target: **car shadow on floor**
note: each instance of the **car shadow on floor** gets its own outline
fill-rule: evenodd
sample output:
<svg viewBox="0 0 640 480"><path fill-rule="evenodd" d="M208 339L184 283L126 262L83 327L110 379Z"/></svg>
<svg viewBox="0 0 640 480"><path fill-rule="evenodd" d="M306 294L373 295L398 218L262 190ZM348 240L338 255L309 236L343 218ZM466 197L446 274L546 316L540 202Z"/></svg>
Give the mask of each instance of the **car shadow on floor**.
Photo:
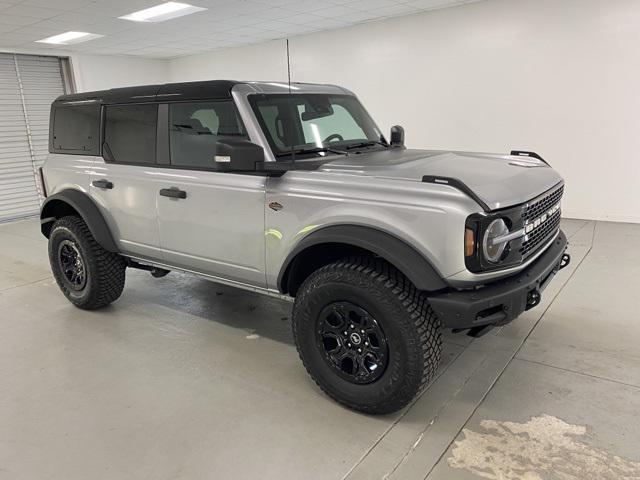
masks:
<svg viewBox="0 0 640 480"><path fill-rule="evenodd" d="M256 335L289 345L294 345L291 329L291 311L293 303L245 290L212 282L187 274L173 272L165 277L157 279L142 271L128 270L125 289L120 300L110 308L116 308L144 302L152 303L174 311L180 315L191 315L226 326L244 330L249 338ZM447 343L465 347L472 342L471 338L463 334L454 334L447 330L443 332L443 340Z"/></svg>
<svg viewBox="0 0 640 480"><path fill-rule="evenodd" d="M248 336L256 335L293 346L290 320L292 303L245 290L204 280L188 274L173 272L163 278L157 279L142 271L128 270L125 289L118 304L138 303L142 301L156 304L174 311L179 314L192 315L227 326L245 330Z"/></svg>

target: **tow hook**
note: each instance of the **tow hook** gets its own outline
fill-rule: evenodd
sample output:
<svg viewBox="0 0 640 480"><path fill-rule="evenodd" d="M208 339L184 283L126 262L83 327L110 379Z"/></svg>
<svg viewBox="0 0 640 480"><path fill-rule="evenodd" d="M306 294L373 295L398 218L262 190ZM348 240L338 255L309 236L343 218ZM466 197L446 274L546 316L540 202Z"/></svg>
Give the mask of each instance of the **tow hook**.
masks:
<svg viewBox="0 0 640 480"><path fill-rule="evenodd" d="M536 306L540 303L541 299L541 295L539 291L535 289L528 292L526 303L525 310L528 310Z"/></svg>
<svg viewBox="0 0 640 480"><path fill-rule="evenodd" d="M559 271L560 270L564 268L570 264L571 258L569 254L568 253L564 253L562 256L559 267Z"/></svg>

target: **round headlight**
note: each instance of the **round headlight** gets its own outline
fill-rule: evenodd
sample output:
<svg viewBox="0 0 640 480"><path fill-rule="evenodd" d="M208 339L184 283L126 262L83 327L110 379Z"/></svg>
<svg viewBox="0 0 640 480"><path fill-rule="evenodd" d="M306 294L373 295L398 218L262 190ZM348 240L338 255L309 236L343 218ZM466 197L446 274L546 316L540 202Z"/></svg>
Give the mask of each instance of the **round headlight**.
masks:
<svg viewBox="0 0 640 480"><path fill-rule="evenodd" d="M503 219L496 219L490 223L484 234L483 243L483 251L487 260L493 263L497 263L501 258L507 245L507 242L494 243L494 240L499 237L507 234L509 230Z"/></svg>

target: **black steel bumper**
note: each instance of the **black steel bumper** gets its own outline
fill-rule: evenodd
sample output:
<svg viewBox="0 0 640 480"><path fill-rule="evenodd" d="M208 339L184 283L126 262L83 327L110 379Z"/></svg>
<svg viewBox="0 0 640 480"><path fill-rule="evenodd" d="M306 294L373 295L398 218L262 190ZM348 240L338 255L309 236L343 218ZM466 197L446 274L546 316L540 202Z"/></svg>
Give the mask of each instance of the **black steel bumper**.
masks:
<svg viewBox="0 0 640 480"><path fill-rule="evenodd" d="M431 305L441 319L445 327L456 329L471 329L476 332L482 332L485 326L506 324L513 320L526 310L535 307L540 301L542 292L557 272L569 264L570 258L565 252L568 243L565 235L561 230L556 238L543 254L524 270L516 275L489 284L477 290L451 291L428 297Z"/></svg>

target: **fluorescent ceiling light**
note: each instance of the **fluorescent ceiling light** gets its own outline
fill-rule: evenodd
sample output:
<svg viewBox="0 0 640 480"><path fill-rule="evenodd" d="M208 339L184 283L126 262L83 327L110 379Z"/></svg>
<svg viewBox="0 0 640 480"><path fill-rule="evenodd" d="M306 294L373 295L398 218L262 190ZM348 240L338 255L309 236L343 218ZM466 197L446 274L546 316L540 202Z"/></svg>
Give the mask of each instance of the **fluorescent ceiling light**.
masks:
<svg viewBox="0 0 640 480"><path fill-rule="evenodd" d="M162 4L119 17L121 19L142 22L160 22L202 11L207 9L201 7L193 6L188 4L177 2L167 2Z"/></svg>
<svg viewBox="0 0 640 480"><path fill-rule="evenodd" d="M103 35L89 33L85 32L79 32L71 31L45 38L35 42L62 45L67 45L79 43L84 42L98 38L103 37Z"/></svg>

